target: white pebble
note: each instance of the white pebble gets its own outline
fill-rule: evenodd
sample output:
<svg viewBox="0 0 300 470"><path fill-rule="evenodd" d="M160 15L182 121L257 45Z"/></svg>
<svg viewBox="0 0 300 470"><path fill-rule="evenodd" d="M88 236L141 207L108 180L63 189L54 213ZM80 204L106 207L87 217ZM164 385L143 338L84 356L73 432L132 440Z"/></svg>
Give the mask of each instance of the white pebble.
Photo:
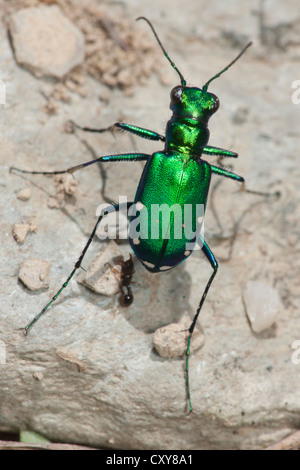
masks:
<svg viewBox="0 0 300 470"><path fill-rule="evenodd" d="M267 284L257 281L248 281L247 285L244 291L243 297L246 308L246 312L251 325L252 330L257 333L259 333L268 328L275 322L282 307L279 296L276 290Z"/></svg>

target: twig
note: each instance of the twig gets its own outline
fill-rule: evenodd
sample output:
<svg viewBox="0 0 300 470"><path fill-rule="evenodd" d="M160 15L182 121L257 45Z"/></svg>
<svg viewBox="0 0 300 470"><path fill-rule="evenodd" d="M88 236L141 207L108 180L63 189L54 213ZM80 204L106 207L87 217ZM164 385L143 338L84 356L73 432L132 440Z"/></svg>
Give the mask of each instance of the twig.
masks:
<svg viewBox="0 0 300 470"><path fill-rule="evenodd" d="M267 448L266 450L295 450L300 448L300 431L296 431L296 432L285 438L279 442Z"/></svg>
<svg viewBox="0 0 300 470"><path fill-rule="evenodd" d="M97 450L97 449L89 447L78 445L73 444L51 443L43 443L37 444L29 443L25 443L14 441L6 441L0 440L0 450Z"/></svg>

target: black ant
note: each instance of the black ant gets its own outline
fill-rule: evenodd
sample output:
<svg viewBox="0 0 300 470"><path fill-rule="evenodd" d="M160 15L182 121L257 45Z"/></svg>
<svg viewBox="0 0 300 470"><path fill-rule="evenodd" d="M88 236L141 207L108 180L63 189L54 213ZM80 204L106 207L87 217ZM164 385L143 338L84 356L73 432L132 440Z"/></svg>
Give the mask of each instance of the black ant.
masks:
<svg viewBox="0 0 300 470"><path fill-rule="evenodd" d="M123 307L127 307L131 305L133 301L134 297L133 298L132 290L130 286L126 286L127 288L127 293L124 292L123 287L121 289L121 294L119 298L119 304Z"/></svg>
<svg viewBox="0 0 300 470"><path fill-rule="evenodd" d="M122 307L128 307L132 303L134 298L132 292L132 290L130 286L134 272L134 264L133 259L131 253L129 259L125 261L122 256L119 263L117 263L121 265L121 270L120 287L121 295L119 298L119 302ZM124 288L127 288L127 293L125 293Z"/></svg>
<svg viewBox="0 0 300 470"><path fill-rule="evenodd" d="M119 287L119 291L121 294L119 298L119 304L123 307L127 307L131 305L133 301L134 297L130 286L134 272L134 263L131 253L130 258L125 261L123 256L121 256L117 264L121 266L121 272L117 270L109 263L107 263L113 270L116 274L120 275ZM128 290L125 293L125 287Z"/></svg>

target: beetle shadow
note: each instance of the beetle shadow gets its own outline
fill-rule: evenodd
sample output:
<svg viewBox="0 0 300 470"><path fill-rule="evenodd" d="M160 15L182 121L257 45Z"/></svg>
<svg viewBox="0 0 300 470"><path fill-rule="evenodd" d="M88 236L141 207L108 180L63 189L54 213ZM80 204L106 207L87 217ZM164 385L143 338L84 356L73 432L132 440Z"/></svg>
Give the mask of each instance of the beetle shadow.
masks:
<svg viewBox="0 0 300 470"><path fill-rule="evenodd" d="M136 262L132 285L131 285L134 298L132 304L126 308L120 307L120 312L131 325L147 334L153 333L156 329L171 323L178 323L183 316L192 309L189 304L190 288L192 283L191 276L187 273L183 264L167 272L155 273L150 273L138 262Z"/></svg>

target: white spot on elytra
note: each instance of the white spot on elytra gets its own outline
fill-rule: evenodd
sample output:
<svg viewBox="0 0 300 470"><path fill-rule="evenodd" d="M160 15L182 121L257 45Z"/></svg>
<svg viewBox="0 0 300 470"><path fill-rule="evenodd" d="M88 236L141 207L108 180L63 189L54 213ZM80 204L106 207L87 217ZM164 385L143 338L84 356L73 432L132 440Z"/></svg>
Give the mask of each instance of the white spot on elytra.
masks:
<svg viewBox="0 0 300 470"><path fill-rule="evenodd" d="M159 271L161 271L168 270L172 268L172 266L160 266Z"/></svg>
<svg viewBox="0 0 300 470"><path fill-rule="evenodd" d="M151 268L154 268L155 266L155 265L147 261L143 260L142 261L141 259L142 263Z"/></svg>

